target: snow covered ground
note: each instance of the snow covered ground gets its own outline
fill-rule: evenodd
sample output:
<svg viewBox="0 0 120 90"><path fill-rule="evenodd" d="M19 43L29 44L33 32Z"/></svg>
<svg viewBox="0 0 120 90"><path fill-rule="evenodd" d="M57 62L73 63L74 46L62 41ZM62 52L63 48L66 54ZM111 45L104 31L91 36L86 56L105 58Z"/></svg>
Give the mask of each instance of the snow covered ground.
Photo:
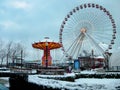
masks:
<svg viewBox="0 0 120 90"><path fill-rule="evenodd" d="M10 72L10 69L5 67L1 67L3 68L0 68L0 72Z"/></svg>
<svg viewBox="0 0 120 90"><path fill-rule="evenodd" d="M72 90L120 90L120 88L118 89L117 88L119 85L120 87L120 79L100 79L90 78L92 79L88 78L84 78L76 79L75 82L62 81L58 80L51 79L39 78L42 77L60 77L60 75L29 75L29 79L28 77L29 82L32 82L38 84L38 85L42 85L55 88L58 87L56 88L61 88L63 90L65 89ZM70 76L74 76L74 74L69 74L67 75L67 74L62 76L61 74L61 77L64 77L65 76L65 77L69 75Z"/></svg>

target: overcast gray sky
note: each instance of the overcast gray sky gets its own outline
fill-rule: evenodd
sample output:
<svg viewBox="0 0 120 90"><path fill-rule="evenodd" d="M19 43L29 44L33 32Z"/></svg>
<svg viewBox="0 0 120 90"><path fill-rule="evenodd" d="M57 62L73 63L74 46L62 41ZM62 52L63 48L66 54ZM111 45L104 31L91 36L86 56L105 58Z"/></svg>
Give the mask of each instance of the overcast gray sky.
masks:
<svg viewBox="0 0 120 90"><path fill-rule="evenodd" d="M34 41L38 41L43 40L44 37L47 36L51 38L51 39L55 41L59 41L59 32L60 26L63 20L67 13L77 6L84 3L96 3L103 6L104 7L108 10L109 10L115 20L117 27L117 36L116 43L114 46L115 49L119 47L120 47L120 36L119 38L120 32L119 28L120 26L120 11L119 13L120 5L120 0L0 0L0 38L7 41L20 41L26 45L27 45L30 51L32 51L32 47L31 45Z"/></svg>

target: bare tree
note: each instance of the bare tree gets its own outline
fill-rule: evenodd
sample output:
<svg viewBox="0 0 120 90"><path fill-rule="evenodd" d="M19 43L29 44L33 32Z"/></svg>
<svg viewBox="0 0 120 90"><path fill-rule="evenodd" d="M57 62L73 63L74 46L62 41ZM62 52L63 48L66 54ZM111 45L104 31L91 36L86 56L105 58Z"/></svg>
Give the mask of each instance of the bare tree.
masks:
<svg viewBox="0 0 120 90"><path fill-rule="evenodd" d="M1 49L0 52L1 65L1 67L6 56L6 54L5 49Z"/></svg>
<svg viewBox="0 0 120 90"><path fill-rule="evenodd" d="M13 53L12 46L13 42L11 41L7 43L6 46L6 64L8 67L9 60L12 60L12 51Z"/></svg>
<svg viewBox="0 0 120 90"><path fill-rule="evenodd" d="M19 41L18 43L14 43L13 52L13 56L16 60L16 62L21 62L22 64L23 58L25 58L27 56L26 51L26 49L24 45L22 45ZM13 61L14 63L14 58Z"/></svg>
<svg viewBox="0 0 120 90"><path fill-rule="evenodd" d="M2 67L3 60L4 60L6 56L6 52L4 47L4 43L0 38L0 53L1 65Z"/></svg>
<svg viewBox="0 0 120 90"><path fill-rule="evenodd" d="M16 55L20 56L21 55L21 51L24 51L23 56L24 58L26 55L25 45L24 47L21 43L18 43L14 44L14 51L16 51Z"/></svg>
<svg viewBox="0 0 120 90"><path fill-rule="evenodd" d="M21 42L15 43L11 41L10 41L7 43L6 43L0 39L0 60L1 62L0 63L2 66L3 62L6 62L7 67L9 62L14 62L13 59L14 61L13 57L17 57L21 58L22 56L22 59L21 60L27 56L26 51L26 50L25 46L20 43Z"/></svg>

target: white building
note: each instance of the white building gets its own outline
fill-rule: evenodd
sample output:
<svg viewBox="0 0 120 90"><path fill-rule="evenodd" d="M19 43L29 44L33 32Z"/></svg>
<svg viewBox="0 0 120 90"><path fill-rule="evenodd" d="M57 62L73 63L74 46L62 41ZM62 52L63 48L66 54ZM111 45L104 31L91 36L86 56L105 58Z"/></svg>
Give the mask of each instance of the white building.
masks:
<svg viewBox="0 0 120 90"><path fill-rule="evenodd" d="M120 49L119 49L111 55L109 63L110 69L116 71L120 71Z"/></svg>

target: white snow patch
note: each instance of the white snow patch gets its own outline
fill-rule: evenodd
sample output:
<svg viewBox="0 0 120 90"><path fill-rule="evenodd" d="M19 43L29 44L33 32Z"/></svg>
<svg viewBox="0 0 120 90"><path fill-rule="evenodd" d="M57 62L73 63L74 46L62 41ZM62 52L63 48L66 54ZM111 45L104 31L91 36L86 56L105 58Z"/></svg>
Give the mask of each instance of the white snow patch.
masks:
<svg viewBox="0 0 120 90"><path fill-rule="evenodd" d="M85 70L80 72L82 74L95 74L97 72L94 70Z"/></svg>
<svg viewBox="0 0 120 90"><path fill-rule="evenodd" d="M38 77L42 75L29 75L29 79L28 77L29 82L31 82L35 83L39 85L43 85L48 87L57 88L63 89L65 88L69 90L116 90L116 87L119 86L120 86L120 79L99 79L91 78L93 79L86 78L76 79L75 82L61 81L60 80L46 79L40 78Z"/></svg>

